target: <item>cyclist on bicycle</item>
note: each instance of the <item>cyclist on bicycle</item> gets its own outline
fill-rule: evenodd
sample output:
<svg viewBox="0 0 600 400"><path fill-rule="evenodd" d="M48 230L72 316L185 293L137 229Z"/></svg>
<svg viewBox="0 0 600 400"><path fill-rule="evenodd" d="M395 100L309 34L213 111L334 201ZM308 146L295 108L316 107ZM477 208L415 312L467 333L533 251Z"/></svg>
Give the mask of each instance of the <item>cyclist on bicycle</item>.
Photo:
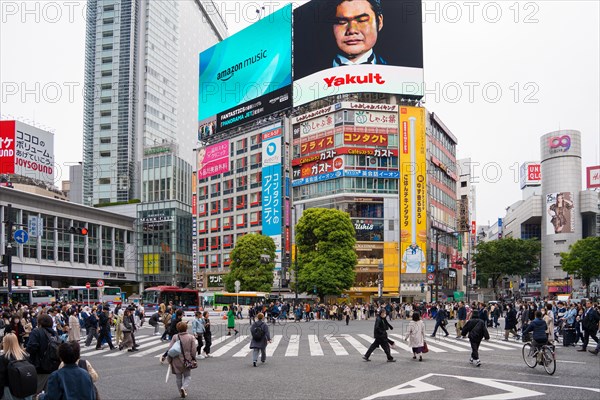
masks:
<svg viewBox="0 0 600 400"><path fill-rule="evenodd" d="M532 345L538 352L542 346L548 343L547 329L548 329L546 322L542 318L542 311L535 311L535 318L527 327L523 332L523 338L528 332L533 332L533 338Z"/></svg>

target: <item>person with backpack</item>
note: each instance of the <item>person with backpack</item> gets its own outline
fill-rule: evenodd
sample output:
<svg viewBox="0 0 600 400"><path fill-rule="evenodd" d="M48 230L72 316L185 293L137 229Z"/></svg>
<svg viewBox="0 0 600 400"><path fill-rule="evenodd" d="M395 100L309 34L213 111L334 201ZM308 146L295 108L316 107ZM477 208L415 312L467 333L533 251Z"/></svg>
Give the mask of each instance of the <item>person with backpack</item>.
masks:
<svg viewBox="0 0 600 400"><path fill-rule="evenodd" d="M269 329L267 324L263 321L264 317L264 313L258 313L257 318L258 320L251 326L250 330L252 338L251 340L250 347L253 351L253 366L256 367L258 359L259 351L261 354L261 361L263 364L266 360L266 348L268 343L271 343L271 339Z"/></svg>
<svg viewBox="0 0 600 400"><path fill-rule="evenodd" d="M187 389L191 381L191 370L197 367L195 344L195 340L193 336L187 332L188 328L187 322L179 321L176 327L176 334L173 335L167 351L168 356L168 360L171 365L172 373L176 375L176 382L181 398L187 397ZM174 353L171 351L177 342L180 350Z"/></svg>
<svg viewBox="0 0 600 400"><path fill-rule="evenodd" d="M26 353L22 350L14 333L7 333L3 339L2 344L3 354L0 358L0 397L4 400L11 400L16 399L31 400L37 387L37 375L35 367L29 361Z"/></svg>
<svg viewBox="0 0 600 400"><path fill-rule="evenodd" d="M53 321L52 317L47 314L41 314L38 319L38 326L31 332L26 349L30 356L31 363L35 366L37 373L37 389L36 393L39 393L46 388L48 380L50 374L58 368L60 364L60 360L58 356L58 351L59 339L57 333L52 329Z"/></svg>
<svg viewBox="0 0 600 400"><path fill-rule="evenodd" d="M479 310L473 310L471 319L466 323L461 332L463 337L468 335L472 350L470 361L470 363L478 367L481 365L478 352L481 341L485 338L487 342L490 338L486 324L483 320L479 319Z"/></svg>
<svg viewBox="0 0 600 400"><path fill-rule="evenodd" d="M60 359L64 364L64 367L57 370L52 373L48 381L48 388L47 393L43 393L37 398L40 400L60 400L64 399L93 400L97 399L96 392L91 375L88 371L80 367L77 362L80 358L80 347L78 342L71 341L63 343L59 346L58 351Z"/></svg>

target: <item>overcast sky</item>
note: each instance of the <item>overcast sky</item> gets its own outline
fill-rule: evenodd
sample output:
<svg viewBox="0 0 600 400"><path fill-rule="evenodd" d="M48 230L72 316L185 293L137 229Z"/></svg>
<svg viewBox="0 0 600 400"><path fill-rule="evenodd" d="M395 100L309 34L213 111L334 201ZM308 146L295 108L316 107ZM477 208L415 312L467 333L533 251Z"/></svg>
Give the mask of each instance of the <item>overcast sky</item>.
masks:
<svg viewBox="0 0 600 400"><path fill-rule="evenodd" d="M504 209L521 198L518 180L518 165L525 161L539 160L541 135L559 129L574 129L583 132L583 167L600 164L600 80L600 49L599 1L500 1L496 2L462 1L424 1L424 52L427 110L437 113L458 139L458 158L470 157L478 166L475 171L477 178L477 223L484 224L504 215ZM57 186L68 177L68 165L82 160L83 88L85 29L85 1L0 1L0 52L1 110L2 118L14 118L51 128L55 133L55 156L58 166ZM267 11L278 9L288 2L217 1L232 34L256 20L256 7L265 4Z"/></svg>

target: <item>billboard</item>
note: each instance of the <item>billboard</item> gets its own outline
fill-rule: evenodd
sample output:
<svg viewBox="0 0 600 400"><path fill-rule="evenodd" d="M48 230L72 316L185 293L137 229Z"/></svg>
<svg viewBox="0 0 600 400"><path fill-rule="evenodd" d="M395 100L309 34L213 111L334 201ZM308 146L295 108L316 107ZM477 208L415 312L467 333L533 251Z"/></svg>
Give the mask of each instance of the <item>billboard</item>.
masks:
<svg viewBox="0 0 600 400"><path fill-rule="evenodd" d="M281 269L282 233L282 187L282 166L281 162L282 156L282 127L266 130L262 134L262 234L271 237L275 243L276 249L276 261L278 262L275 266L276 271Z"/></svg>
<svg viewBox="0 0 600 400"><path fill-rule="evenodd" d="M574 233L574 219L575 209L573 199L573 194L570 192L558 192L556 193L550 193L546 195L545 210L548 215L546 219L546 231L547 235L563 233Z"/></svg>
<svg viewBox="0 0 600 400"><path fill-rule="evenodd" d="M0 174L16 174L40 180L49 184L54 184L54 134L18 121L10 120L8 121L0 121Z"/></svg>
<svg viewBox="0 0 600 400"><path fill-rule="evenodd" d="M298 106L326 96L359 92L400 94L418 99L423 96L423 52L421 0L356 0L350 1L328 0L314 0L294 10L294 106Z"/></svg>
<svg viewBox="0 0 600 400"><path fill-rule="evenodd" d="M541 163L528 162L522 164L520 168L520 188L522 189L528 186L541 186Z"/></svg>
<svg viewBox="0 0 600 400"><path fill-rule="evenodd" d="M230 168L230 142L227 140L216 144L198 149L197 154L197 161L198 179L203 179L224 173L229 172Z"/></svg>
<svg viewBox="0 0 600 400"><path fill-rule="evenodd" d="M156 253L150 254L143 254L143 267L144 275L154 275L160 273L160 254Z"/></svg>
<svg viewBox="0 0 600 400"><path fill-rule="evenodd" d="M399 119L400 123L400 138L399 142L400 164L400 181L399 185L400 201L400 246L402 254L402 273L426 273L427 220L426 194L426 112L424 108L410 107L400 107Z"/></svg>
<svg viewBox="0 0 600 400"><path fill-rule="evenodd" d="M586 184L587 189L591 189L600 188L600 166L595 166L591 167L587 167L586 170L586 178L587 186Z"/></svg>
<svg viewBox="0 0 600 400"><path fill-rule="evenodd" d="M291 46L292 42L291 13L292 8L290 4L210 48L200 54L198 118L199 124L199 133L204 136L237 126L291 106L292 60ZM206 123L216 115L216 124Z"/></svg>

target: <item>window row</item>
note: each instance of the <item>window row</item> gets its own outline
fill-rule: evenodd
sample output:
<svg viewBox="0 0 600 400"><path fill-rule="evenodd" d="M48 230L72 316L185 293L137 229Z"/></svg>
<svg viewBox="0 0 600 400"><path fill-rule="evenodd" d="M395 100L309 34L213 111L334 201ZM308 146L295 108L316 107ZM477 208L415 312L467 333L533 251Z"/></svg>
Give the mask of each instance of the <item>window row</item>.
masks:
<svg viewBox="0 0 600 400"><path fill-rule="evenodd" d="M255 211L245 214L241 214L234 216L229 216L217 218L211 218L210 220L204 219L197 220L197 233L199 236L205 234L219 232L225 232L237 229L252 227L258 227L262 225L262 211Z"/></svg>
<svg viewBox="0 0 600 400"><path fill-rule="evenodd" d="M208 208L208 203L199 201L204 200L199 198L198 211L198 216L205 216L209 214L212 215L217 215L223 213L231 212L235 210L244 210L248 208L254 208L262 205L261 191L248 194L240 195L235 197L231 197L220 200L211 201Z"/></svg>

